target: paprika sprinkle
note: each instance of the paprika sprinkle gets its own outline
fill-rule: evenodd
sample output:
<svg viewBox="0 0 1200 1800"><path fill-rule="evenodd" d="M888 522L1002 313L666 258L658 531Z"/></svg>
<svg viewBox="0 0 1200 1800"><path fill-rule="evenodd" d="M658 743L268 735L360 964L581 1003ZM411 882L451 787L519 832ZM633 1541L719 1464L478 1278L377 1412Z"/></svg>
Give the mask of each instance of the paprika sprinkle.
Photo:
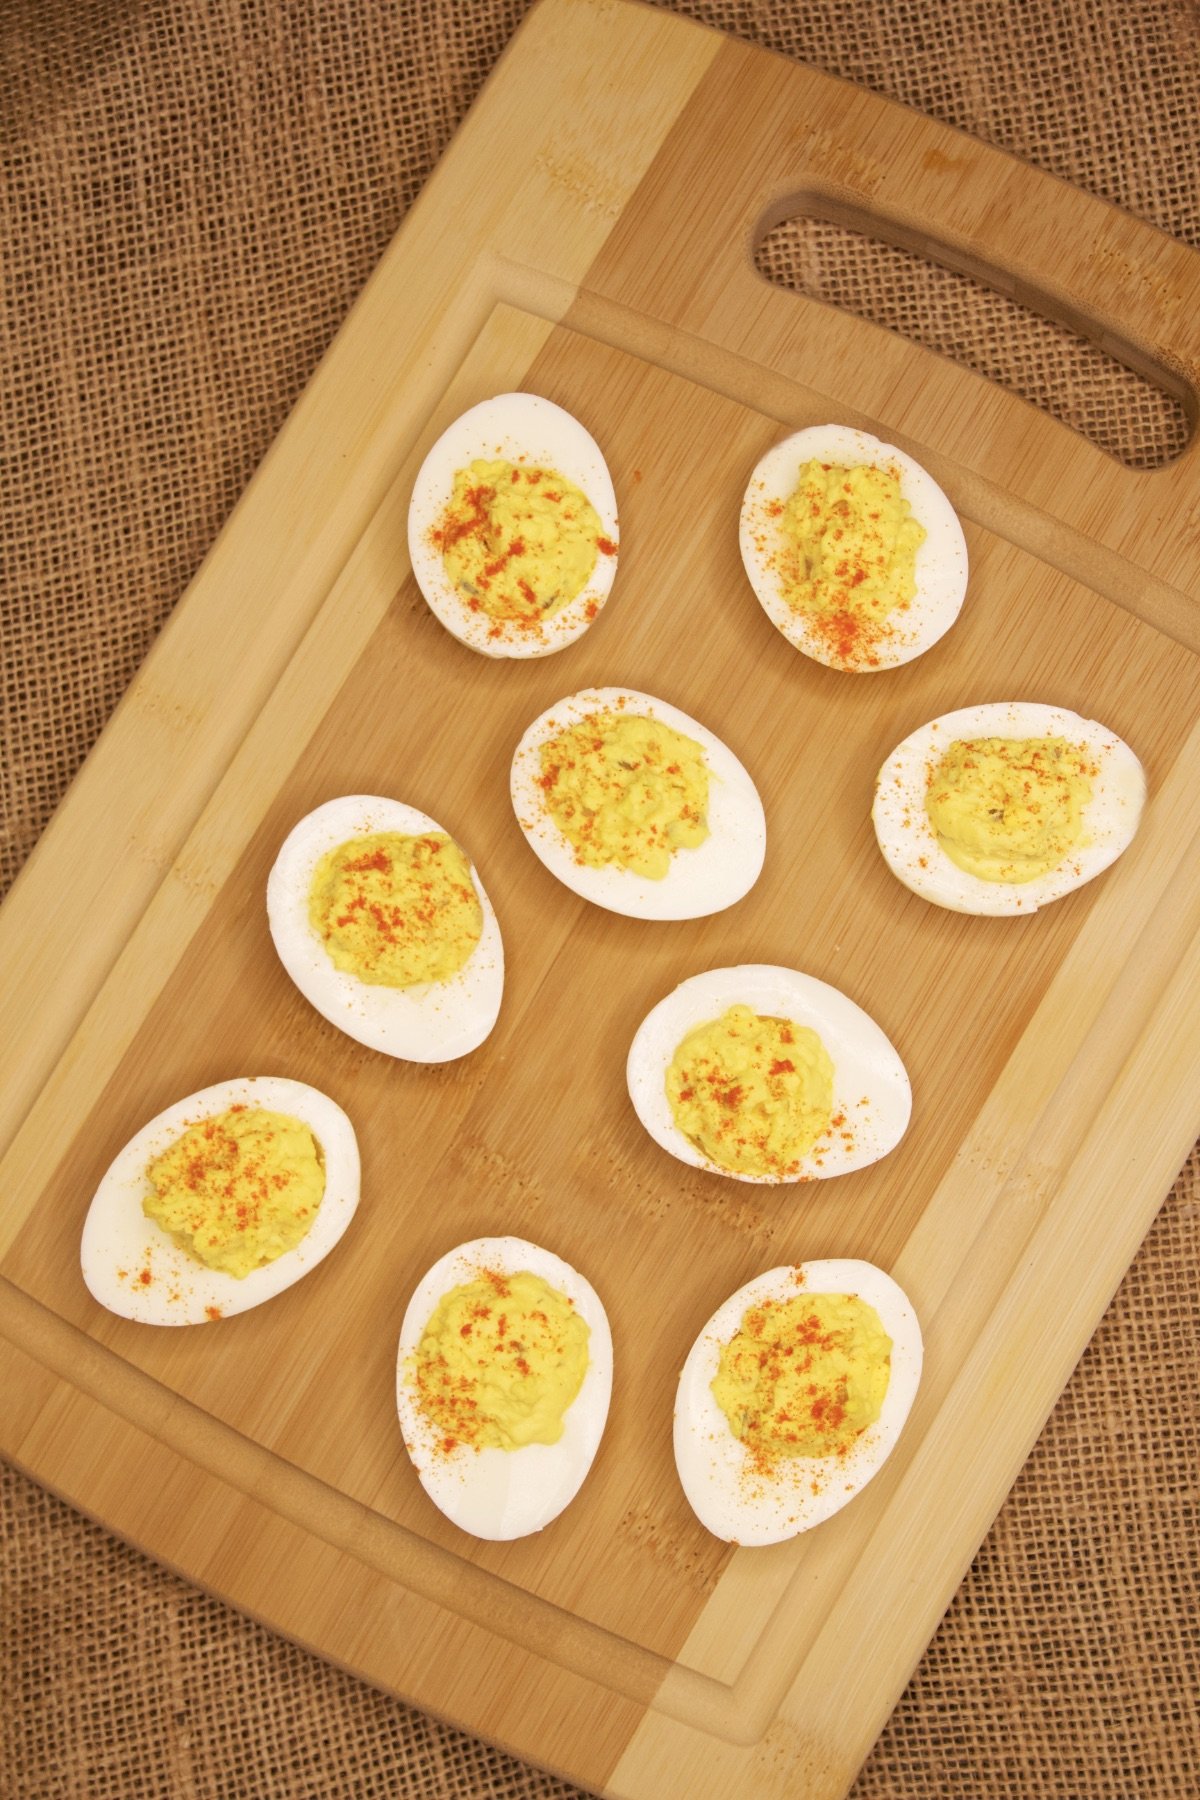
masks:
<svg viewBox="0 0 1200 1800"><path fill-rule="evenodd" d="M801 1294L784 1301L767 1299L746 1311L734 1336L722 1346L712 1391L735 1436L744 1444L756 1474L768 1474L780 1459L845 1457L866 1427L878 1420L889 1385L892 1344L875 1309L856 1295L827 1293Z"/></svg>
<svg viewBox="0 0 1200 1800"><path fill-rule="evenodd" d="M501 622L535 629L557 614L588 585L599 555L616 556L617 544L603 533L599 516L585 494L554 469L479 458L456 472L450 501L431 529L431 545L440 555L448 578L468 607Z"/></svg>
<svg viewBox="0 0 1200 1800"><path fill-rule="evenodd" d="M310 1230L324 1195L325 1173L322 1151L310 1128L301 1120L261 1108L238 1105L196 1123L149 1164L147 1175L152 1191L143 1199L142 1210L185 1250L207 1266L241 1278L295 1247ZM144 1286L150 1283L148 1267L138 1277Z"/></svg>
<svg viewBox="0 0 1200 1800"><path fill-rule="evenodd" d="M540 775L535 779L543 792L547 811L572 848L577 864L594 868L616 866L658 881L666 876L676 851L696 848L708 838L709 773L702 745L672 727L642 714L603 710L587 715L540 744Z"/></svg>
<svg viewBox="0 0 1200 1800"><path fill-rule="evenodd" d="M962 870L985 881L1022 883L1054 870L1084 841L1084 819L1093 796L1092 782L1099 772L1094 753L1061 737L1017 738L989 736L953 740L931 772L924 805L941 850Z"/></svg>
<svg viewBox="0 0 1200 1800"><path fill-rule="evenodd" d="M905 613L916 593L915 556L927 534L901 493L896 471L868 465L848 467L811 460L801 468L796 488L781 512L776 562L787 604L805 615L808 625L841 667L872 666L895 623L895 615Z"/></svg>
<svg viewBox="0 0 1200 1800"><path fill-rule="evenodd" d="M309 896L308 917L336 968L370 984L398 988L448 979L463 967L482 939L483 914L467 857L445 833L409 834L382 832L347 841L326 853L316 865Z"/></svg>
<svg viewBox="0 0 1200 1800"><path fill-rule="evenodd" d="M436 1431L441 1451L448 1456L460 1448L513 1450L532 1443L554 1444L562 1437L564 1415L580 1390L588 1365L589 1328L567 1296L528 1270L507 1274L485 1267L478 1277L443 1294L421 1335L415 1361L416 1402Z"/></svg>
<svg viewBox="0 0 1200 1800"><path fill-rule="evenodd" d="M792 1021L756 1014L751 1007L737 1003L719 1017L697 1026L680 1041L666 1073L666 1094L676 1124L693 1145L712 1162L729 1172L781 1177L795 1174L804 1158L830 1129L834 1074L833 1063L817 1031Z"/></svg>

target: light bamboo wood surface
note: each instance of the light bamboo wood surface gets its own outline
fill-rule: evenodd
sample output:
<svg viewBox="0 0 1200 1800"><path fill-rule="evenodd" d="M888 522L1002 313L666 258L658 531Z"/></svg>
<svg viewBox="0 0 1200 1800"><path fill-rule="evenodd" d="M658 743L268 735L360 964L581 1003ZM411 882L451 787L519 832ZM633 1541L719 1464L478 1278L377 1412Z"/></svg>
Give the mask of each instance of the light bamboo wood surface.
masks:
<svg viewBox="0 0 1200 1800"><path fill-rule="evenodd" d="M0 1445L33 1475L191 1578L365 1676L593 1789L634 1800L841 1795L881 1727L1197 1133L1200 958L1200 481L1194 444L1169 468L1134 474L1024 403L892 334L771 286L753 270L752 244L781 217L811 210L923 251L1076 326L1195 405L1197 257L1133 220L924 117L628 0L546 0L530 17L376 274L0 913L0 986L9 1016L0 1086ZM731 1550L702 1531L679 1491L669 1444L674 1379L691 1340L721 1298L766 1266L823 1256L864 1256L892 1271L916 1303L928 1343L925 1381L901 1445L868 1492L815 1533L767 1550ZM264 1308L211 1328L163 1333L114 1319L91 1302L78 1276L78 1232L97 1180L123 1141L171 1099L239 1073L285 1073L321 1086L351 1112L365 1157L362 1211L342 1246L311 1278ZM538 1538L500 1546L465 1539L426 1502L401 1446L391 1390L399 1318L421 1272L461 1238L510 1231L542 1242L584 1271L607 1303L617 1356L613 1414L592 1475L574 1505ZM914 1080L914 1123L897 1152L860 1174L795 1190L746 1188L674 1164L642 1132L624 1096L624 1054L648 1006L696 969L739 960L791 963L844 989L882 1023ZM300 1000L272 953L263 901L266 873L291 822L331 794L389 792L432 814L467 846L499 911L509 967L500 1025L479 1052L443 1069L394 1064L343 1039ZM878 857L868 816L876 767L909 729L959 704L1017 696L1063 703L1119 730L1145 762L1152 796L1135 845L1105 877L1034 918L986 921L939 912L901 889ZM708 723L753 771L768 813L768 864L748 899L712 920L651 926L589 909L535 863L511 816L507 764L525 724L566 691L610 682L657 693ZM579 644L551 659L492 664L449 639L415 591L404 546L408 495L423 450L463 407L512 387L540 392L576 413L605 448L621 506L621 560L613 602ZM758 610L739 564L736 517L750 466L785 429L830 418L860 424L917 455L964 518L973 572L962 619L935 652L885 676L838 676L797 656Z"/></svg>

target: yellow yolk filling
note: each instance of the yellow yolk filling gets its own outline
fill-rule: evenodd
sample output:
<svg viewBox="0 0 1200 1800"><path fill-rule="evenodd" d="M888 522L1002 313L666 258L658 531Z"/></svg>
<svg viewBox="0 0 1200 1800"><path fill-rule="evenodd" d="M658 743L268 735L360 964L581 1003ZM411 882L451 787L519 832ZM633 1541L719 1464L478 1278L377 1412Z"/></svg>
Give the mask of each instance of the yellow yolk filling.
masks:
<svg viewBox="0 0 1200 1800"><path fill-rule="evenodd" d="M871 640L879 638L892 612L908 607L916 592L916 555L927 534L900 490L900 479L893 470L867 465L844 467L811 460L801 468L796 488L781 510L777 567L785 600L830 638L830 647L849 661L861 652L868 661Z"/></svg>
<svg viewBox="0 0 1200 1800"><path fill-rule="evenodd" d="M480 941L483 927L482 910L466 856L447 835L434 833L418 836L381 832L352 840L326 853L316 867L309 897L309 918L336 968L369 984L400 988L448 979L462 968Z"/></svg>
<svg viewBox="0 0 1200 1800"><path fill-rule="evenodd" d="M614 864L651 880L664 878L676 850L698 847L709 835L707 816L709 775L701 745L671 727L645 716L599 711L563 731L540 746L540 784L550 816L574 849L576 862L596 869Z"/></svg>
<svg viewBox="0 0 1200 1800"><path fill-rule="evenodd" d="M681 1041L667 1070L666 1091L675 1123L703 1155L723 1169L754 1175L791 1175L831 1123L834 1066L817 1032L786 1019L758 1015L747 1005L734 1005L719 1018L698 1026Z"/></svg>
<svg viewBox="0 0 1200 1800"><path fill-rule="evenodd" d="M183 1249L209 1267L241 1278L295 1247L311 1228L325 1192L323 1152L308 1126L296 1118L254 1107L236 1106L192 1126L147 1167L147 1176L154 1191L143 1199L143 1214L157 1222Z"/></svg>
<svg viewBox="0 0 1200 1800"><path fill-rule="evenodd" d="M1091 777L1097 772L1085 748L1059 738L1012 739L991 737L953 741L930 776L925 803L928 816L942 850L961 870L989 882L1022 883L1052 871L1085 842L1084 815L1092 797Z"/></svg>
<svg viewBox="0 0 1200 1800"><path fill-rule="evenodd" d="M447 576L470 608L498 620L535 623L552 617L585 589L601 552L613 553L616 547L603 537L600 517L584 493L555 470L481 459L456 472L451 499L432 535L434 546L440 550Z"/></svg>
<svg viewBox="0 0 1200 1800"><path fill-rule="evenodd" d="M438 1433L446 1453L462 1445L513 1450L532 1443L553 1444L562 1436L566 1411L580 1391L588 1365L589 1328L567 1296L528 1270L508 1275L485 1269L476 1280L454 1287L440 1299L422 1335L415 1357L415 1377L419 1407Z"/></svg>
<svg viewBox="0 0 1200 1800"><path fill-rule="evenodd" d="M785 1301L766 1301L746 1312L735 1336L721 1347L719 1367L710 1387L732 1430L760 1469L766 1470L783 1458L844 1456L867 1426L879 1419L890 1378L892 1344L874 1308L853 1294L800 1294Z"/></svg>

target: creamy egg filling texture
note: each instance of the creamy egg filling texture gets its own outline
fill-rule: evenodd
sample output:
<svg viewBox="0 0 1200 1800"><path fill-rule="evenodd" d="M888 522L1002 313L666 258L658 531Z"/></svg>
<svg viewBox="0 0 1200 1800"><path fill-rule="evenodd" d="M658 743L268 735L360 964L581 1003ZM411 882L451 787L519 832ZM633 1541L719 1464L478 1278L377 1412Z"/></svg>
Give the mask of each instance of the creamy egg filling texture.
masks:
<svg viewBox="0 0 1200 1800"><path fill-rule="evenodd" d="M845 1456L865 1429L880 1417L889 1384L892 1344L874 1307L853 1294L801 1293L790 1299L767 1299L746 1311L734 1336L721 1345L718 1369L710 1388L735 1437L744 1445L756 1473L768 1473L781 1458Z"/></svg>
<svg viewBox="0 0 1200 1800"><path fill-rule="evenodd" d="M817 1031L787 1019L756 1014L748 1005L733 1005L718 1018L699 1025L681 1040L666 1072L666 1092L675 1123L694 1146L719 1167L739 1173L762 1176L791 1174L830 1126L833 1112L834 1065Z"/></svg>
<svg viewBox="0 0 1200 1800"><path fill-rule="evenodd" d="M509 787L517 820L530 848L557 880L589 902L630 917L661 920L703 917L732 905L750 890L762 869L766 842L766 816L752 778L730 749L701 722L654 696L624 688L588 688L567 696L546 709L526 728L513 754Z"/></svg>
<svg viewBox="0 0 1200 1800"><path fill-rule="evenodd" d="M1087 749L1059 737L1025 738L980 737L953 741L930 774L925 808L941 849L960 869L985 881L1021 883L1051 872L1087 842L1083 817L1091 801L1096 762Z"/></svg>
<svg viewBox="0 0 1200 1800"><path fill-rule="evenodd" d="M540 745L540 785L548 812L573 849L578 863L595 869L615 865L655 880L665 878L676 851L697 848L708 836L709 776L702 745L669 725L644 715L603 711L584 717Z"/></svg>
<svg viewBox="0 0 1200 1800"><path fill-rule="evenodd" d="M444 1293L422 1333L414 1362L417 1403L440 1437L440 1448L448 1454L462 1446L513 1450L532 1444L555 1445L563 1435L565 1413L580 1392L588 1366L589 1328L568 1297L534 1272L485 1269L478 1278Z"/></svg>
<svg viewBox="0 0 1200 1800"><path fill-rule="evenodd" d="M829 640L829 647L845 660L859 650L866 654L894 611L906 609L916 595L916 555L927 534L901 492L897 472L868 464L846 466L810 460L801 468L795 490L783 506L779 519L778 569L784 594L791 607L809 616L810 626Z"/></svg>
<svg viewBox="0 0 1200 1800"><path fill-rule="evenodd" d="M157 1223L179 1246L208 1267L242 1278L294 1248L312 1228L325 1191L325 1166L321 1148L307 1124L291 1116L237 1104L222 1113L197 1122L149 1164L146 1173L152 1189L142 1201L143 1214Z"/></svg>
<svg viewBox="0 0 1200 1800"><path fill-rule="evenodd" d="M556 470L499 460L478 459L455 473L451 499L431 534L449 579L469 608L498 620L539 623L555 615L587 587L600 554L615 555L616 546L604 536L600 517L585 494Z"/></svg>
<svg viewBox="0 0 1200 1800"><path fill-rule="evenodd" d="M309 895L309 918L335 967L366 983L397 988L449 979L463 967L480 942L484 919L466 856L450 838L441 832L411 836L386 831L351 840L325 853L316 866Z"/></svg>

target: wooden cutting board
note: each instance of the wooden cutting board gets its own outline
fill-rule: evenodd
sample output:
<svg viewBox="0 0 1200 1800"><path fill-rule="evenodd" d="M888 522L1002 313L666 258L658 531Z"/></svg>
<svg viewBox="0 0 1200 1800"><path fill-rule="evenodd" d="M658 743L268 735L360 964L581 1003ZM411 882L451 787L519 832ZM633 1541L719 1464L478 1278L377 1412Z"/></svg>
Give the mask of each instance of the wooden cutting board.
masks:
<svg viewBox="0 0 1200 1800"><path fill-rule="evenodd" d="M1013 396L883 330L773 287L754 272L752 243L783 216L810 211L926 252L1074 325L1196 406L1198 258L1135 221L969 139L838 82L627 0L546 0L530 15L132 687L0 916L0 984L8 1013L0 1088L0 1448L37 1478L192 1579L382 1686L601 1792L644 1800L841 1795L884 1721L1200 1127L1200 620L1200 481L1194 444L1169 468L1134 474ZM776 1262L862 1255L892 1271L914 1299L927 1335L926 1377L904 1439L879 1479L836 1519L788 1545L737 1551L706 1536L681 1497L669 1449L673 1383L690 1341L721 1298ZM78 1276L78 1233L95 1183L120 1144L168 1101L234 1073L286 1073L323 1087L352 1113L364 1152L364 1202L346 1242L312 1277L262 1309L205 1329L165 1333L114 1319L91 1302ZM465 1539L426 1502L402 1449L391 1398L396 1336L408 1295L426 1266L460 1238L509 1230L542 1242L584 1271L607 1303L617 1353L613 1415L595 1467L577 1502L539 1537L503 1546ZM623 1093L624 1052L648 1006L697 968L745 960L791 963L850 992L901 1048L917 1097L908 1138L871 1170L793 1191L745 1188L676 1165L643 1134ZM301 1002L273 956L262 903L267 868L293 819L322 799L352 790L392 793L431 813L469 847L500 914L509 964L502 1019L478 1053L442 1069L395 1065L339 1037ZM1152 797L1135 846L1103 879L1031 919L973 920L929 908L892 880L868 821L874 771L910 728L958 704L1016 695L1060 702L1114 726L1143 757ZM601 914L556 885L523 844L507 798L507 761L526 723L565 692L603 682L650 690L706 721L751 768L767 806L768 864L748 900L714 919L661 927ZM622 556L613 603L578 645L532 664L486 663L451 640L423 606L407 567L404 524L413 473L433 437L467 404L520 386L577 414L606 449L621 505ZM783 430L829 418L862 425L914 452L963 516L973 576L961 621L931 654L884 676L837 676L792 652L754 603L737 558L737 506L752 462Z"/></svg>

